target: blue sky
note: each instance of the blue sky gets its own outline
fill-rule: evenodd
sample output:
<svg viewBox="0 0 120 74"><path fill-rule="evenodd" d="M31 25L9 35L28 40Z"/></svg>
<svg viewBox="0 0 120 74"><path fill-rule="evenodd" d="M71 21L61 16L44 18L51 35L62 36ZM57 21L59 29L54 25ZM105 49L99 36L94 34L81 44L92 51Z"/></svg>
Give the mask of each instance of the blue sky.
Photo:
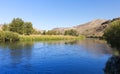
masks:
<svg viewBox="0 0 120 74"><path fill-rule="evenodd" d="M88 22L89 21L96 19L111 19L120 16L120 0L0 0L0 23L9 23L13 18L17 18L17 17L21 18L26 21L31 21L33 24L33 26L39 29L44 29L48 30L57 27L69 27L77 25Z"/></svg>

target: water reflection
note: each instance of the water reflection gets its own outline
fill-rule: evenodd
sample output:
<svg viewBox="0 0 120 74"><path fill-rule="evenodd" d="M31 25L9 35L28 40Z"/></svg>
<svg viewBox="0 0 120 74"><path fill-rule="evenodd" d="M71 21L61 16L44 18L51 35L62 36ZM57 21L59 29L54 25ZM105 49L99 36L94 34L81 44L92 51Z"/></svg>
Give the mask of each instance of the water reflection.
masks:
<svg viewBox="0 0 120 74"><path fill-rule="evenodd" d="M4 59L8 59L4 61L5 60L3 60L3 62L1 61L0 64L2 64L4 62L6 62L6 65L7 64L11 64L7 67L11 67L14 68L18 66L21 62L23 62L23 59L26 59L24 61L30 63L28 62L31 58L32 52L33 42L18 42L14 43L1 43L0 46L0 60L1 60ZM7 63L7 62L8 60L10 62Z"/></svg>
<svg viewBox="0 0 120 74"><path fill-rule="evenodd" d="M104 70L105 74L120 74L120 56L114 56L110 57L106 64L105 69Z"/></svg>
<svg viewBox="0 0 120 74"><path fill-rule="evenodd" d="M112 48L108 45L106 41L97 39L91 39L87 38L89 39L79 40L73 40L59 41L51 41L43 42L46 46L46 44L53 45L72 45L76 47L79 46L77 47L82 47L83 48L83 52L84 51L95 54L96 55L100 56L106 54L112 54L113 53Z"/></svg>
<svg viewBox="0 0 120 74"><path fill-rule="evenodd" d="M103 68L105 64L106 60L111 56L109 55L113 53L112 49L107 45L106 41L101 40L97 39L84 39L86 40L77 41L79 40L59 41L52 41L34 42L26 42L8 43L0 43L0 60L2 60L0 63L0 74L7 74L7 72L11 74L36 74L34 73L45 74L47 73L52 74L103 74ZM114 51L114 53L117 53L117 51ZM97 68L96 66L97 64Z"/></svg>
<svg viewBox="0 0 120 74"><path fill-rule="evenodd" d="M120 49L120 39L110 39L112 40L108 40L108 43L112 46L110 47L117 48L119 51Z"/></svg>
<svg viewBox="0 0 120 74"><path fill-rule="evenodd" d="M106 63L104 70L104 73L107 74L120 74L120 40L115 40L117 39L109 41L108 42L111 46L113 49L112 48L113 52L112 54L113 54L108 60Z"/></svg>

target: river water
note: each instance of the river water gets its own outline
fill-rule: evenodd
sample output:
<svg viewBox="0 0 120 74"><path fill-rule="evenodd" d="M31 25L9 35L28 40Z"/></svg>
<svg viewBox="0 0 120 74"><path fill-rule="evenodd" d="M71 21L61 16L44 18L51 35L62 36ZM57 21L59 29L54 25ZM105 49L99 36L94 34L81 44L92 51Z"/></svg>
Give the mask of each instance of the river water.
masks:
<svg viewBox="0 0 120 74"><path fill-rule="evenodd" d="M25 42L7 43L0 43L0 74L104 74L104 69L109 58L115 53L111 47L106 43L106 41L95 39L84 39L86 40L74 41L53 41L35 42ZM117 55L117 52L116 53Z"/></svg>

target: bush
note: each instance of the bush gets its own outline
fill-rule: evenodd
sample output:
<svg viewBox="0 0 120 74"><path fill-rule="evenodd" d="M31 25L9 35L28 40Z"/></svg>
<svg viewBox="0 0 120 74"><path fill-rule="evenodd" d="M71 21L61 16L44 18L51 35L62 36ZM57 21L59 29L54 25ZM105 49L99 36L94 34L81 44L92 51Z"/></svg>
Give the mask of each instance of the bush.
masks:
<svg viewBox="0 0 120 74"><path fill-rule="evenodd" d="M46 35L60 35L60 33L56 31L52 30L48 30L45 34Z"/></svg>
<svg viewBox="0 0 120 74"><path fill-rule="evenodd" d="M16 33L11 32L7 31L0 31L0 42L10 42L19 41L19 35Z"/></svg>
<svg viewBox="0 0 120 74"><path fill-rule="evenodd" d="M104 37L107 41L107 42L111 44L111 46L116 47L120 47L120 20L116 20L118 21L115 21L109 24L109 26L105 29L104 33L103 37L104 35Z"/></svg>
<svg viewBox="0 0 120 74"><path fill-rule="evenodd" d="M78 36L78 34L76 30L70 29L72 30L66 30L64 34L65 35L77 36Z"/></svg>

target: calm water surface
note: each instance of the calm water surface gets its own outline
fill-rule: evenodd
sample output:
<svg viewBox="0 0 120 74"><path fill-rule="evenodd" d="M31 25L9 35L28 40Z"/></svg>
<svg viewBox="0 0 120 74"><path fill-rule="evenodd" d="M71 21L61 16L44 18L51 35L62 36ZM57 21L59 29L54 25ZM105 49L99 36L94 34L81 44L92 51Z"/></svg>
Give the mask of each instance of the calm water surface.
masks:
<svg viewBox="0 0 120 74"><path fill-rule="evenodd" d="M85 39L87 40L77 41L60 41L36 42L25 42L13 43L9 43L3 44L5 43L0 43L0 74L104 74L104 70L106 63L113 53L114 53L107 43L105 41L94 39Z"/></svg>

